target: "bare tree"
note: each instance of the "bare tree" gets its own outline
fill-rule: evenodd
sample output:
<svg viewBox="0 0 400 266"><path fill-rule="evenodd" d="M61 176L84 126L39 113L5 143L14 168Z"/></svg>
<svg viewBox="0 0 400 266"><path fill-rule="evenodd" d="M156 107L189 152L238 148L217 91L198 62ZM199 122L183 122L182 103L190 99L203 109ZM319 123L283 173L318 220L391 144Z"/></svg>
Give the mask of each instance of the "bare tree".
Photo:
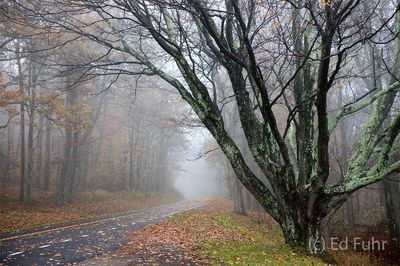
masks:
<svg viewBox="0 0 400 266"><path fill-rule="evenodd" d="M60 28L101 44L108 49L130 55L134 64L143 66L143 71L150 71L172 85L192 108L213 136L231 164L237 177L272 217L280 224L286 240L292 247L300 246L312 254L320 254L321 248L312 244L321 237L321 221L329 219L331 213L338 209L354 191L379 181L400 170L400 162L391 160L393 153L398 151L400 124L400 114L396 113L384 130L380 130L393 104L393 95L398 95L399 87L399 4L392 1L371 1L372 8L381 11L366 16L359 0L335 1L243 1L239 0L211 1L116 0L112 1L75 1L66 3L57 1L46 2L43 9L33 2L24 6L28 11ZM392 67L386 69L386 75L392 77L382 90L366 93L331 114L329 107L329 92L334 87L345 89L342 80L357 80L358 73L347 66L361 47L370 43L392 45ZM220 108L212 98L213 89L203 70L204 65L217 63L228 76L238 110L242 129L254 161L268 181L257 175L228 131ZM354 114L372 105L371 112L350 157L345 176L337 182L329 182L331 171L329 145L332 133L343 118ZM90 21L82 19L82 14L90 15Z"/></svg>

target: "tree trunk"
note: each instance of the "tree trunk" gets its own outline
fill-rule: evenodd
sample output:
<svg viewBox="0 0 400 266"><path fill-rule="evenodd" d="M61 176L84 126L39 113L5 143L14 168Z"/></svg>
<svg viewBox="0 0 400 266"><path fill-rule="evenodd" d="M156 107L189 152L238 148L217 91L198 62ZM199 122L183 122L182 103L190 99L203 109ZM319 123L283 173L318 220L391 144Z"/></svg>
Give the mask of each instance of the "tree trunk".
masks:
<svg viewBox="0 0 400 266"><path fill-rule="evenodd" d="M133 164L134 162L133 160L134 154L136 151L134 148L134 129L132 124L131 127L129 131L129 165L128 184L128 190L131 191L134 187L133 181L134 177L134 168Z"/></svg>
<svg viewBox="0 0 400 266"><path fill-rule="evenodd" d="M86 139L82 139L82 143L80 147L80 153L79 151L80 157L80 161L78 162L79 166L79 170L77 173L76 181L78 189L78 190L82 190L86 185L86 182L88 178L89 168L91 149L91 144L89 139L91 138L91 132L89 137Z"/></svg>
<svg viewBox="0 0 400 266"><path fill-rule="evenodd" d="M0 145L0 179L1 185L0 196L4 195L5 197L6 178L7 170L6 172L7 162L7 154L4 153L2 145ZM3 131L2 134L1 139L5 139L4 136L5 135Z"/></svg>
<svg viewBox="0 0 400 266"><path fill-rule="evenodd" d="M70 193L74 182L75 168L73 160L75 161L74 155L77 155L77 146L79 145L77 139L77 135L78 130L76 126L75 121L66 121L65 129L66 133L65 136L64 153L61 171L60 174L59 191L59 195L58 200L59 204L64 204L66 200L70 201L72 197ZM73 72L70 70L66 77L67 93L66 98L66 102L67 110L72 111L71 108L75 102L78 96L77 93L73 78Z"/></svg>
<svg viewBox="0 0 400 266"><path fill-rule="evenodd" d="M25 104L22 100L20 107L20 113L21 111L20 118L20 175L19 196L19 200L21 203L24 202L25 196L25 140ZM17 59L18 75L19 91L21 95L24 95L24 88L23 73L21 61L21 50L19 42L17 42L16 47L16 55Z"/></svg>
<svg viewBox="0 0 400 266"><path fill-rule="evenodd" d="M69 161L70 166L68 167L70 168L67 182L67 186L66 201L70 203L72 202L75 184L75 181L76 173L80 171L77 169L79 160L79 136L80 138L79 130L75 129L73 133L73 139L71 155L71 159Z"/></svg>
<svg viewBox="0 0 400 266"><path fill-rule="evenodd" d="M91 156L90 165L89 169L96 169L98 164L98 162L101 156L102 148L104 140L105 133L105 129L100 125L98 127L99 136L96 144L94 148L94 156Z"/></svg>
<svg viewBox="0 0 400 266"><path fill-rule="evenodd" d="M44 125L43 118L39 118L40 121L39 126L39 130L37 140L36 160L36 166L35 177L36 175L35 182L35 186L40 190L43 186L43 163L42 165L43 159L43 129Z"/></svg>
<svg viewBox="0 0 400 266"><path fill-rule="evenodd" d="M351 130L346 120L343 120L339 125L340 138L340 142L336 144L340 147L340 158L341 178L343 179L346 173L348 162L348 151L347 144L350 143L348 136L348 130ZM348 224L350 228L354 228L354 218L353 197L349 196L346 202L345 208L346 214L346 219ZM343 105L343 90L338 91L338 106L340 109Z"/></svg>
<svg viewBox="0 0 400 266"><path fill-rule="evenodd" d="M122 190L126 189L127 186L128 188L128 184L130 167L128 163L128 159L130 155L130 150L129 146L123 148L123 152L122 157L120 169L120 189ZM129 140L129 133L127 137Z"/></svg>
<svg viewBox="0 0 400 266"><path fill-rule="evenodd" d="M136 182L135 191L141 191L143 186L142 185L141 180L142 182L142 172L143 174L142 167L143 148L141 144L142 143L142 139L140 135L140 125L138 125L136 134L135 151L135 158L136 174L135 178Z"/></svg>
<svg viewBox="0 0 400 266"><path fill-rule="evenodd" d="M66 199L65 194L66 185L70 161L71 156L71 152L72 134L71 130L67 128L66 130L64 146L64 151L60 175L58 190L58 203L60 204L64 204Z"/></svg>
<svg viewBox="0 0 400 266"><path fill-rule="evenodd" d="M32 184L33 178L34 156L34 132L35 116L36 94L36 84L37 78L36 67L36 63L31 60L30 64L29 75L30 84L29 85L29 94L30 98L29 105L29 114L28 141L28 173L26 183L26 193L25 202L32 202Z"/></svg>
<svg viewBox="0 0 400 266"><path fill-rule="evenodd" d="M80 149L79 153L80 157L79 165L76 180L78 189L82 189L85 185L87 179L88 171L89 173L89 168L91 149L92 144L91 141L93 130L94 127L99 118L104 104L104 110L106 107L106 95L107 94L103 93L100 99L100 103L94 103L95 107L95 111L91 121L91 127L87 128L81 139Z"/></svg>
<svg viewBox="0 0 400 266"><path fill-rule="evenodd" d="M9 180L11 167L12 146L13 138L12 127L14 126L10 125L9 124L7 131L7 155L6 153L7 158L5 162L4 182L3 185L3 195L6 196L7 194L7 185Z"/></svg>
<svg viewBox="0 0 400 266"><path fill-rule="evenodd" d="M386 213L388 221L389 238L396 243L399 248L400 246L400 197L399 178L393 181L386 178L383 182L385 201Z"/></svg>
<svg viewBox="0 0 400 266"><path fill-rule="evenodd" d="M34 107L30 107L30 115L28 131L28 173L26 183L26 194L25 201L27 202L31 202L32 200L32 187L33 169L34 159L33 152L34 154L33 140L34 126L35 116L35 112ZM31 94L32 99L30 105L30 106L34 105L34 92L32 89L32 96Z"/></svg>
<svg viewBox="0 0 400 266"><path fill-rule="evenodd" d="M246 215L243 197L242 189L242 185L235 175L233 178L234 179L233 184L234 182L234 193L233 197L234 201L234 212L241 215Z"/></svg>
<svg viewBox="0 0 400 266"><path fill-rule="evenodd" d="M45 191L49 191L50 184L51 166L51 126L49 122L46 127L45 146L45 157L43 177L44 183L44 187Z"/></svg>
<svg viewBox="0 0 400 266"><path fill-rule="evenodd" d="M316 212L314 212L315 216L311 215L311 216L306 213L313 213L306 209L301 212L297 215L293 213L294 209L289 204L286 208L289 213L283 215L279 223L285 238L286 243L294 249L301 249L307 253L318 257L331 265L336 265L337 263L333 257L326 250L328 242L327 244L322 236L321 225L321 221L323 216Z"/></svg>

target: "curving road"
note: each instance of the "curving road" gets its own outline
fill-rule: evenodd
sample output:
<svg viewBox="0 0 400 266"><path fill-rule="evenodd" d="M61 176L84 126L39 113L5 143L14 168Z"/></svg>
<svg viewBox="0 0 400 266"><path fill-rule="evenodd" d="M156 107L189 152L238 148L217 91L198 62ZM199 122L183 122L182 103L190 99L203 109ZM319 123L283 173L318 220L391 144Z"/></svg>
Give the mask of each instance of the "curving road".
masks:
<svg viewBox="0 0 400 266"><path fill-rule="evenodd" d="M70 265L85 261L114 251L127 242L125 235L128 232L166 218L174 214L205 206L207 204L203 201L189 201L166 205L143 210L135 210L99 217L32 228L12 231L0 234L0 265Z"/></svg>

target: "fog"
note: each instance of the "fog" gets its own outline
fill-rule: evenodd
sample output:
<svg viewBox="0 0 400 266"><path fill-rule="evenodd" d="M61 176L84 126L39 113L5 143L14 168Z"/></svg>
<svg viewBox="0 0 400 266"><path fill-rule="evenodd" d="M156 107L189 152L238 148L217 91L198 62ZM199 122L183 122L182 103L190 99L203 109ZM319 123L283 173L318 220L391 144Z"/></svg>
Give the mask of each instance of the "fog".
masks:
<svg viewBox="0 0 400 266"><path fill-rule="evenodd" d="M221 178L223 173L217 169L213 163L208 160L206 155L207 151L207 143L213 142L212 136L203 128L193 128L186 132L185 137L188 142L188 147L179 154L176 158L180 158L179 165L179 170L174 173L174 187L183 195L185 199L192 199L196 198L217 196L221 195Z"/></svg>
<svg viewBox="0 0 400 266"><path fill-rule="evenodd" d="M323 220L332 221L334 231L345 224L350 232L359 225L380 226L380 232L388 231L400 239L400 51L400 6L398 1L316 1L304 5L299 1L206 1L151 1L78 1L25 1L0 1L0 197L20 203L50 202L60 205L124 198L149 202L156 199L161 203L207 197L224 197L233 202L235 212L244 214L248 211L268 212L278 222L293 245L319 235Z"/></svg>
<svg viewBox="0 0 400 266"><path fill-rule="evenodd" d="M209 164L205 158L201 158L193 161L184 161L180 163L182 169L175 177L174 185L179 192L187 199L191 199L195 198L216 196L220 195L221 189L220 179L218 177L219 173Z"/></svg>

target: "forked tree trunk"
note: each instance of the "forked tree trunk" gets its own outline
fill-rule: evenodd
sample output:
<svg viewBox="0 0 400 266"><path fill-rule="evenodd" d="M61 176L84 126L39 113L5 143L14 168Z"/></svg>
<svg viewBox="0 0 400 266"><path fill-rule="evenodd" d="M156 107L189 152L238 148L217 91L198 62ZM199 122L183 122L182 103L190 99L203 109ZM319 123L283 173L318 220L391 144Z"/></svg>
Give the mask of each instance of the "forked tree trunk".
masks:
<svg viewBox="0 0 400 266"><path fill-rule="evenodd" d="M291 214L283 215L281 221L279 221L286 243L291 246L295 250L301 250L307 253L318 257L330 264L337 264L334 258L328 253L327 248L328 243L323 237L321 227L323 216L317 212L307 209L297 213L301 215ZM308 217L307 213L314 213L315 216ZM289 211L291 209L287 206Z"/></svg>

